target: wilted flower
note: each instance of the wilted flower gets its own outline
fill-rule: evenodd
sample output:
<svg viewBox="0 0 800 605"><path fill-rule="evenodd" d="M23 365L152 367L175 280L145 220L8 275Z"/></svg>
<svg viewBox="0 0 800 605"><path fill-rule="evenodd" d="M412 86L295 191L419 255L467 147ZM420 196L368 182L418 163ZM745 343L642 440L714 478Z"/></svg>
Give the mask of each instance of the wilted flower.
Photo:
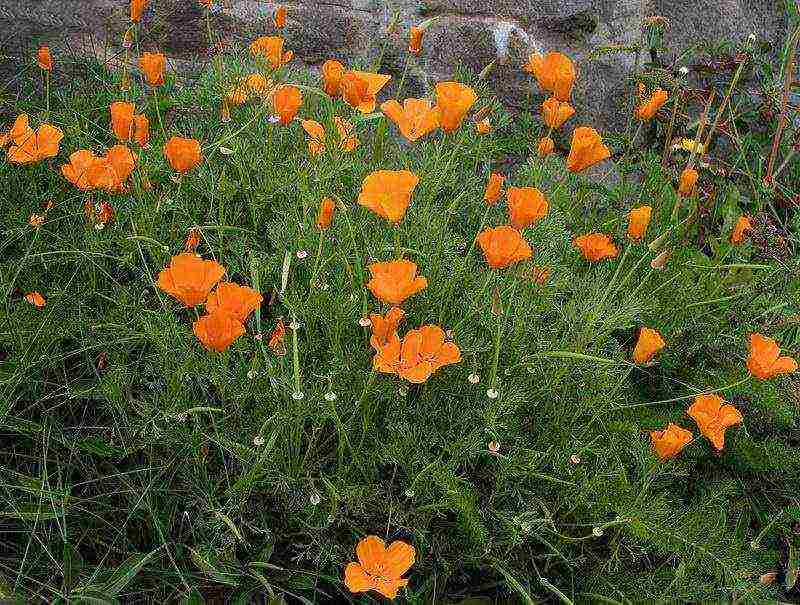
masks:
<svg viewBox="0 0 800 605"><path fill-rule="evenodd" d="M554 142L552 138L548 137L544 137L539 140L537 147L538 156L542 158L546 157L552 153L554 149Z"/></svg>
<svg viewBox="0 0 800 605"><path fill-rule="evenodd" d="M419 55L422 49L422 43L424 32L424 28L417 26L412 26L410 30L409 39L409 45L408 50L411 54Z"/></svg>
<svg viewBox="0 0 800 605"><path fill-rule="evenodd" d="M698 172L692 168L687 167L681 174L679 180L678 196L683 197L690 197L694 194L698 177Z"/></svg>
<svg viewBox="0 0 800 605"><path fill-rule="evenodd" d="M273 19L275 27L278 29L280 29L286 26L287 14L287 8L285 5L281 5L276 8Z"/></svg>
<svg viewBox="0 0 800 605"><path fill-rule="evenodd" d="M487 134L491 132L492 128L488 118L484 118L486 119L481 120L476 123L476 132L481 135Z"/></svg>

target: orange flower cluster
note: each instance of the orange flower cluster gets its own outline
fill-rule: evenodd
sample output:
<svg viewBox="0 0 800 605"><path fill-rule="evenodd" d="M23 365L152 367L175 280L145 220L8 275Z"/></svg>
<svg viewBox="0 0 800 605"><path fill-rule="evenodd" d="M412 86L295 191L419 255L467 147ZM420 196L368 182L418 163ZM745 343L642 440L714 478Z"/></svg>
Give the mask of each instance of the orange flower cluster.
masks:
<svg viewBox="0 0 800 605"><path fill-rule="evenodd" d="M460 350L455 343L447 342L444 331L437 325L427 325L408 332L402 340L398 336L396 328L387 334L373 333L371 341L376 351L373 361L373 367L378 372L396 375L409 382L417 384L426 382L435 372L445 366L460 362L461 358ZM391 310L380 329L385 330L387 324L391 327L397 319L398 315L397 311Z"/></svg>
<svg viewBox="0 0 800 605"><path fill-rule="evenodd" d="M125 183L132 173L138 156L124 145L115 145L107 151L105 155L99 157L89 150L81 149L71 154L68 163L61 166L61 174L76 187L82 191L88 191L102 189L113 192L123 192L127 190Z"/></svg>
<svg viewBox="0 0 800 605"><path fill-rule="evenodd" d="M64 136L62 131L55 126L45 123L40 124L39 128L35 131L29 126L29 119L27 114L19 114L9 131L5 133L0 133L0 148L8 147L7 152L7 159L10 163L19 164L32 164L40 162L45 159L55 157L59 151L60 143Z"/></svg>

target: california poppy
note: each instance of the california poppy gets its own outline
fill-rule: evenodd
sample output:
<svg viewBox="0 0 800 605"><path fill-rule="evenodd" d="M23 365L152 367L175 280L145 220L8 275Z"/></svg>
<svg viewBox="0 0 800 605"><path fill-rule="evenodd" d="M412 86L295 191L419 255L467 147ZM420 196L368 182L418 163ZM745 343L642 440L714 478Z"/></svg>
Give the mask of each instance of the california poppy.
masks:
<svg viewBox="0 0 800 605"><path fill-rule="evenodd" d="M212 260L204 260L194 254L185 252L173 257L168 267L160 272L156 283L160 289L182 302L186 307L193 307L205 302L214 285L221 279L225 272L224 267Z"/></svg>
<svg viewBox="0 0 800 605"><path fill-rule="evenodd" d="M370 341L371 346L377 350L387 345L393 335L396 335L397 329L405 317L405 313L400 307L394 306L388 311L386 315L374 314L370 314L370 321L372 333Z"/></svg>
<svg viewBox="0 0 800 605"><path fill-rule="evenodd" d="M329 96L334 97L340 94L340 83L345 71L344 66L338 61L331 59L324 62L321 69L323 78L323 86L324 90Z"/></svg>
<svg viewBox="0 0 800 605"><path fill-rule="evenodd" d="M612 240L606 235L598 233L591 233L574 238L574 246L580 250L585 259L594 262L616 257L618 253L618 251Z"/></svg>
<svg viewBox="0 0 800 605"><path fill-rule="evenodd" d="M396 598L399 588L407 586L409 580L401 578L415 562L415 552L414 548L402 541L395 541L387 549L384 541L376 536L368 536L360 541L356 548L358 563L352 562L347 565L344 575L345 584L352 593L359 593L374 590L386 597L392 599Z"/></svg>
<svg viewBox="0 0 800 605"><path fill-rule="evenodd" d="M651 219L652 211L652 206L643 206L631 210L628 215L628 226L627 231L628 237L634 240L640 240L645 237Z"/></svg>
<svg viewBox="0 0 800 605"><path fill-rule="evenodd" d="M601 137L597 131L590 127L577 127L573 133L569 155L567 159L567 168L572 172L579 172L610 157L610 150L604 145Z"/></svg>
<svg viewBox="0 0 800 605"><path fill-rule="evenodd" d="M83 149L72 153L69 158L69 163L61 166L61 171L64 177L79 189L85 191L96 189L108 189L113 188L117 181L117 175L105 157L97 157L91 151Z"/></svg>
<svg viewBox="0 0 800 605"><path fill-rule="evenodd" d="M743 214L738 220L734 228L730 238L731 243L735 245L739 245L743 243L747 233L752 230L752 223L749 217Z"/></svg>
<svg viewBox="0 0 800 605"><path fill-rule="evenodd" d="M678 194L681 197L690 197L694 194L698 177L698 172L692 168L686 167L680 175L679 181Z"/></svg>
<svg viewBox="0 0 800 605"><path fill-rule="evenodd" d="M372 277L366 286L377 299L395 305L401 305L403 301L427 287L427 279L417 275L418 266L412 261L400 259L394 261L370 264L368 268Z"/></svg>
<svg viewBox="0 0 800 605"><path fill-rule="evenodd" d="M531 257L533 252L532 248L522 236L519 231L509 226L486 229L477 235L477 241L483 252L487 262L492 268L504 268Z"/></svg>
<svg viewBox="0 0 800 605"><path fill-rule="evenodd" d="M273 98L273 107L279 118L279 123L283 125L287 125L294 119L303 101L302 93L297 87L290 85L285 85L278 88L275 92Z"/></svg>
<svg viewBox="0 0 800 605"><path fill-rule="evenodd" d="M133 22L138 23L140 20L143 12L149 3L149 0L130 0L130 20Z"/></svg>
<svg viewBox="0 0 800 605"><path fill-rule="evenodd" d="M687 409L687 414L694 419L703 435L708 438L717 450L722 451L724 444L725 430L733 425L740 424L743 418L740 412L733 406L727 403L720 397L714 394L702 394L695 397L694 403Z"/></svg>
<svg viewBox="0 0 800 605"><path fill-rule="evenodd" d="M39 68L46 71L51 72L53 68L53 62L51 52L48 46L44 45L37 50L37 64Z"/></svg>
<svg viewBox="0 0 800 605"><path fill-rule="evenodd" d="M208 297L206 301L206 311L211 314L217 312L226 313L244 324L251 312L259 308L263 300L262 295L251 288L230 282L221 282L217 287Z"/></svg>
<svg viewBox="0 0 800 605"><path fill-rule="evenodd" d="M323 230L327 229L331 224L335 208L335 201L328 196L321 201L316 220L316 225L318 229Z"/></svg>
<svg viewBox="0 0 800 605"><path fill-rule="evenodd" d="M575 114L575 109L568 103L560 100L555 97L549 97L542 105L542 115L544 124L552 129L558 129Z"/></svg>
<svg viewBox="0 0 800 605"><path fill-rule="evenodd" d="M359 196L358 203L394 224L398 224L403 217L410 203L413 192L419 181L419 177L407 170L392 171L388 170L379 170L371 173L364 178Z"/></svg>
<svg viewBox="0 0 800 605"><path fill-rule="evenodd" d="M665 104L668 99L668 93L658 87L653 93L651 97L643 104L636 108L635 115L637 119L644 121L648 121L653 118L661 107Z"/></svg>
<svg viewBox="0 0 800 605"><path fill-rule="evenodd" d="M445 133L451 133L458 129L469 110L477 99L477 95L472 88L457 82L442 82L436 85L436 95L439 112L440 126Z"/></svg>
<svg viewBox="0 0 800 605"><path fill-rule="evenodd" d="M139 65L145 77L146 82L152 86L160 86L164 84L164 73L166 65L166 57L160 53L143 53L139 59Z"/></svg>
<svg viewBox="0 0 800 605"><path fill-rule="evenodd" d="M505 176L496 172L491 172L486 187L484 194L484 200L487 204L492 205L496 203L500 197L502 188L505 180Z"/></svg>
<svg viewBox="0 0 800 605"><path fill-rule="evenodd" d="M15 121L10 131L3 138L3 142L10 145L7 152L7 159L10 163L21 164L32 164L57 155L64 135L61 129L43 122L35 132L29 125L27 114L21 114Z"/></svg>
<svg viewBox="0 0 800 605"><path fill-rule="evenodd" d="M164 154L172 168L177 172L183 174L198 166L202 160L202 153L199 141L189 138L184 138L173 136L166 143L164 147Z"/></svg>
<svg viewBox="0 0 800 605"><path fill-rule="evenodd" d="M521 230L529 227L548 214L548 204L542 192L536 188L526 187L509 187L506 192L509 217L512 224L515 228Z"/></svg>
<svg viewBox="0 0 800 605"><path fill-rule="evenodd" d="M344 101L362 113L370 113L374 111L376 106L376 96L391 79L390 75L381 74L358 71L347 71L342 76L339 83L339 88Z"/></svg>
<svg viewBox="0 0 800 605"><path fill-rule="evenodd" d="M205 315L196 320L193 324L193 330L196 336L206 348L219 352L224 352L236 340L245 332L244 327L241 322L234 317L223 312L218 312Z"/></svg>
<svg viewBox="0 0 800 605"><path fill-rule="evenodd" d="M552 153L554 149L554 142L552 138L548 137L543 137L538 141L537 148L538 156L542 158L546 157Z"/></svg>
<svg viewBox="0 0 800 605"><path fill-rule="evenodd" d="M412 26L410 30L409 39L409 44L408 51L413 54L419 55L422 49L422 43L424 32L424 28L417 26Z"/></svg>
<svg viewBox="0 0 800 605"><path fill-rule="evenodd" d="M18 115L11 127L7 132L0 133L0 147L4 147L10 144L21 146L27 141L34 132L29 123L29 118L27 114L23 113Z"/></svg>
<svg viewBox="0 0 800 605"><path fill-rule="evenodd" d="M481 120L476 123L476 132L482 135L490 133L492 129L491 125L488 118L484 118L486 119Z"/></svg>
<svg viewBox="0 0 800 605"><path fill-rule="evenodd" d="M133 136L134 140L140 147L144 148L148 147L150 134L149 121L145 115L141 114L134 115L134 132Z"/></svg>
<svg viewBox="0 0 800 605"><path fill-rule="evenodd" d="M46 300L38 291L34 291L25 295L25 300L29 303L37 308L43 308L46 304Z"/></svg>
<svg viewBox="0 0 800 605"><path fill-rule="evenodd" d="M395 100L387 101L381 104L381 111L396 124L401 133L407 140L414 142L436 129L439 125L439 110L427 99L418 99L410 98L404 100L402 106Z"/></svg>
<svg viewBox="0 0 800 605"><path fill-rule="evenodd" d="M750 351L747 363L747 368L753 376L761 380L767 380L781 374L786 374L794 372L798 369L798 364L793 358L786 356L780 356L780 349L775 340L763 336L754 332L750 337Z"/></svg>
<svg viewBox="0 0 800 605"><path fill-rule="evenodd" d="M445 341L445 332L437 325L427 325L407 333L404 338L401 354L404 366L399 373L400 377L412 383L424 383L431 375L444 366L460 362L461 358L460 350L455 343Z"/></svg>
<svg viewBox="0 0 800 605"><path fill-rule="evenodd" d="M541 88L552 93L559 101L570 101L572 88L577 76L577 72L571 59L562 53L552 51L542 56L539 52L531 55L524 69L535 76Z"/></svg>
<svg viewBox="0 0 800 605"><path fill-rule="evenodd" d="M665 343L660 333L653 329L646 327L642 327L639 334L638 339L633 352L633 358L636 364L644 364L650 361L656 353L664 347Z"/></svg>
<svg viewBox="0 0 800 605"><path fill-rule="evenodd" d="M123 145L115 145L107 151L103 159L107 162L114 172L115 178L114 182L108 188L114 191L121 192L125 191L125 183L134 170L137 157L130 149Z"/></svg>
<svg viewBox="0 0 800 605"><path fill-rule="evenodd" d="M278 36L262 36L253 41L249 48L250 52L253 57L262 57L270 64L273 69L278 69L293 59L293 52L290 50L284 52L283 47L285 42L283 38Z"/></svg>
<svg viewBox="0 0 800 605"><path fill-rule="evenodd" d="M672 458L679 454L685 446L693 440L693 436L691 432L679 426L669 422L665 430L657 431L650 432L652 446L661 460Z"/></svg>
<svg viewBox="0 0 800 605"><path fill-rule="evenodd" d="M325 150L325 139L326 133L323 125L315 120L302 120L301 125L308 136L308 151L310 156L322 154Z"/></svg>
<svg viewBox="0 0 800 605"><path fill-rule="evenodd" d="M284 28L286 26L287 16L287 7L284 5L279 5L276 9L273 17L274 25L278 29Z"/></svg>
<svg viewBox="0 0 800 605"><path fill-rule="evenodd" d="M135 104L122 101L114 101L109 107L112 130L119 141L130 141L133 136L134 124Z"/></svg>

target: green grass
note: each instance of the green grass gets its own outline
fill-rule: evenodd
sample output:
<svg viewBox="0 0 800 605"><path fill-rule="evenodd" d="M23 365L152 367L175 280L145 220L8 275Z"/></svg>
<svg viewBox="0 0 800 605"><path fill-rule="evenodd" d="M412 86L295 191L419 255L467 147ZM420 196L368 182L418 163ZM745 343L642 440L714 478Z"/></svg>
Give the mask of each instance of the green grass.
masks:
<svg viewBox="0 0 800 605"><path fill-rule="evenodd" d="M93 194L114 204L117 219L101 231L86 225L84 199L56 170L76 148L109 148L108 104L123 97L105 71L90 66L95 86L54 88L49 119L66 132L58 159L27 168L0 161L0 293L0 597L27 602L245 603L259 595L294 602L371 601L372 595L350 596L341 577L359 539L368 534L407 541L418 550L403 599L413 603L458 601L468 597L531 603L757 601L790 597L796 566L800 458L797 378L747 379L747 335L756 330L776 339L788 355L800 356L797 238L799 214L781 208L746 174L763 169L764 139L744 131L736 171L726 176L703 170L701 196L678 210L678 221L698 207L698 220L671 242L675 252L663 271L651 270L647 244L674 225L675 178L686 158L661 168L662 131L652 147L624 155L625 137L605 132L626 179L567 174L562 152L542 162L533 151L542 128L536 115L492 114L497 131L479 138L469 120L454 135L433 134L414 146L398 141L381 117L355 117L349 107L305 88L300 116L324 121L330 132L332 114L353 117L361 145L354 153L309 160L302 128L269 124L267 108L255 104L235 110L233 123L220 124L216 82L210 75L188 90L169 84L158 92L167 135L193 136L203 142L204 163L176 184L161 152L163 141L151 97L136 83L128 96L152 120L152 148L142 151L128 195ZM378 169L412 169L421 179L399 231L400 245L428 279L428 288L408 300L403 330L434 322L452 331L464 358L417 387L372 371L369 332L358 320L382 307L362 285L365 264L394 258L395 236L389 225L355 203L364 175ZM221 262L235 282L258 285L267 300L239 340L222 355L203 350L190 329L195 316L154 286L154 278L178 252L193 225L203 231L198 253ZM481 226L507 223L504 201L486 210L482 197L489 170L511 156L507 184L540 187L551 202L549 215L524 234L535 250L534 263L552 268L549 282L536 285L520 267L493 272L472 243ZM696 393L717 391L741 410L745 423L727 431L725 451L717 455L684 412ZM660 463L652 453L647 432L672 421L694 430L697 439L675 460ZM573 236L595 230L612 234L625 257L589 265L572 246ZM631 353L639 326L659 329L668 344L651 367L632 366ZM279 317L297 319L301 328L288 336L289 355L279 358L252 336L271 331ZM342 202L322 240L318 286L310 283L320 236L313 225L319 200L331 194ZM645 244L629 244L624 235L627 210L646 203L655 208ZM733 223L743 211L759 218L753 237L737 248L727 242ZM500 337L498 399L485 396L497 333ZM47 199L56 203L40 229L30 228L27 218ZM49 300L41 311L26 303L21 295L36 289ZM14 107L42 120L41 96ZM286 79L316 88L313 76L293 70ZM477 108L498 102L472 78L481 95ZM303 400L295 400L294 342ZM778 571L775 584L761 584L761 574ZM492 314L494 291L501 313Z"/></svg>

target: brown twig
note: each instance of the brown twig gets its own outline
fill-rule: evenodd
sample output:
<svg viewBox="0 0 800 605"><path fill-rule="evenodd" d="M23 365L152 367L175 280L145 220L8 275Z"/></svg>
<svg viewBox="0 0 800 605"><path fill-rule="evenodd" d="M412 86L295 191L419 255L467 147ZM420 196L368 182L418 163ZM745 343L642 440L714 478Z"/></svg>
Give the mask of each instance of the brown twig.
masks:
<svg viewBox="0 0 800 605"><path fill-rule="evenodd" d="M782 106L777 128L774 137L771 151L767 167L765 182L770 186L773 182L773 171L783 132L786 125L788 109L789 97L791 86L794 81L794 65L798 40L800 37L800 27L792 33L789 44L784 76L784 81Z"/></svg>

